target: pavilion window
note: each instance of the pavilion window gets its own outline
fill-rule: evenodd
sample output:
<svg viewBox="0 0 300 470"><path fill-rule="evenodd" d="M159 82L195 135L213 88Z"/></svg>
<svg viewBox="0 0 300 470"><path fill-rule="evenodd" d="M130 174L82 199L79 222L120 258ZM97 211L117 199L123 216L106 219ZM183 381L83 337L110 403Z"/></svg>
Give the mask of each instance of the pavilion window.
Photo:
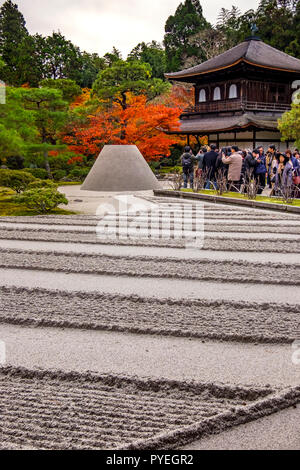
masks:
<svg viewBox="0 0 300 470"><path fill-rule="evenodd" d="M201 103L206 102L206 91L205 89L201 89L199 95L199 102Z"/></svg>
<svg viewBox="0 0 300 470"><path fill-rule="evenodd" d="M221 100L221 91L220 87L215 87L214 91L213 98L214 101Z"/></svg>
<svg viewBox="0 0 300 470"><path fill-rule="evenodd" d="M229 99L234 99L238 97L237 85L236 84L232 84L229 89Z"/></svg>

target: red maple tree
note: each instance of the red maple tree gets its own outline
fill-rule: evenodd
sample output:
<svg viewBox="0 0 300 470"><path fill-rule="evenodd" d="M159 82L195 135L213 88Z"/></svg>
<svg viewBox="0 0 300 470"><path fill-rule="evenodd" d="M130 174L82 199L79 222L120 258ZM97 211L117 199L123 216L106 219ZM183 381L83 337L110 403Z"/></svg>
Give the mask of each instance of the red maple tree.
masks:
<svg viewBox="0 0 300 470"><path fill-rule="evenodd" d="M188 108L194 105L194 88L191 86L184 86L180 84L173 84L171 90L167 93L156 98L154 101L169 107L175 107L179 108L183 111Z"/></svg>
<svg viewBox="0 0 300 470"><path fill-rule="evenodd" d="M68 145L70 150L82 155L97 157L99 153L105 144L116 145L136 145L144 156L146 160L156 160L164 156L170 156L170 146L178 143L182 143L182 138L176 135L165 132L179 130L179 117L182 110L179 106L172 107L164 104L147 102L147 98L143 95L138 96L128 95L128 107L124 110L120 105L116 103L108 110L99 108L96 113L88 117L88 122L84 125L77 124L67 132L63 139Z"/></svg>

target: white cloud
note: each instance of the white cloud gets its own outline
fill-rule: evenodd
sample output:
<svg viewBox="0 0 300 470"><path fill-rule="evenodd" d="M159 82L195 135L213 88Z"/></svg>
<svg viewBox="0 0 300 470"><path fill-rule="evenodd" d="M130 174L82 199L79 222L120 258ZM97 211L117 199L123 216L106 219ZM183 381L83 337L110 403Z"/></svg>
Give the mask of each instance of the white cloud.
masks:
<svg viewBox="0 0 300 470"><path fill-rule="evenodd" d="M121 50L125 57L139 42L155 40L162 41L164 33L164 25L169 15L174 13L181 0L63 0L14 0L18 5L26 20L27 26L31 34L38 33L48 35L55 31L59 30L69 39L83 50L99 53L101 55L112 50L113 45ZM258 7L259 0L224 0L220 2L216 0L202 0L202 4L205 17L212 23L216 22L219 10L223 7L231 8L233 2L243 11ZM4 0L0 0L0 5L4 3Z"/></svg>

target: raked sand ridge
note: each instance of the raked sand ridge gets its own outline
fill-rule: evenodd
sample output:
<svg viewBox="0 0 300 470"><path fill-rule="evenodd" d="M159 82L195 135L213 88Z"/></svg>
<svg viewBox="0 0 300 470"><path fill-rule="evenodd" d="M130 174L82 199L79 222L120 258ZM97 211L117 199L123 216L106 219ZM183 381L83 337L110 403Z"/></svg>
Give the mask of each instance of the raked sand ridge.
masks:
<svg viewBox="0 0 300 470"><path fill-rule="evenodd" d="M43 449L100 448L143 449L194 448L238 448L251 448L251 438L260 430L264 440L261 448L289 447L290 433L285 425L287 413L296 419L300 402L300 365L296 365L293 343L300 338L300 218L295 215L205 203L204 208L205 236L203 250L185 249L185 239L148 238L149 222L147 211L138 217L127 215L132 228L139 219L141 227L138 235L129 240L96 236L96 228L102 217L93 215L0 218L0 340L6 343L7 365L0 371L1 401L4 411L2 448ZM146 200L157 207L152 216L160 228L172 211L171 235L178 229L183 211L188 220L195 222L196 203L147 196ZM125 214L106 214L104 220L119 227L124 227ZM300 439L294 438L292 446L300 450Z"/></svg>

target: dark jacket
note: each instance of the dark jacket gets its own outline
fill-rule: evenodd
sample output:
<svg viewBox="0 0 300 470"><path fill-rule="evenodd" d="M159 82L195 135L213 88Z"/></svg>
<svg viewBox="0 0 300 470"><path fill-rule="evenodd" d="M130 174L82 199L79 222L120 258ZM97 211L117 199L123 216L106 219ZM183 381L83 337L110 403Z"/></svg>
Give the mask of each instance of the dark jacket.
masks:
<svg viewBox="0 0 300 470"><path fill-rule="evenodd" d="M220 171L223 172L224 175L227 175L228 171L228 165L224 164L222 160L222 153L219 153L218 157L217 158L215 166L215 170L216 174Z"/></svg>
<svg viewBox="0 0 300 470"><path fill-rule="evenodd" d="M245 173L247 174L248 173L253 169L255 168L256 164L256 160L254 156L250 153L247 153L247 154L244 160Z"/></svg>
<svg viewBox="0 0 300 470"><path fill-rule="evenodd" d="M193 172L193 170L195 158L191 153L184 153L181 157L181 161L184 173L188 173ZM190 159L190 163L188 167L187 168L186 165L184 165L185 160L187 163Z"/></svg>
<svg viewBox="0 0 300 470"><path fill-rule="evenodd" d="M266 158L264 156L260 156L256 161L255 173L256 175L263 174L267 172L266 163Z"/></svg>
<svg viewBox="0 0 300 470"><path fill-rule="evenodd" d="M215 175L215 171L217 156L218 158L218 153L214 151L210 151L210 152L205 153L203 160L203 171L207 171L207 174L208 178L212 179Z"/></svg>

